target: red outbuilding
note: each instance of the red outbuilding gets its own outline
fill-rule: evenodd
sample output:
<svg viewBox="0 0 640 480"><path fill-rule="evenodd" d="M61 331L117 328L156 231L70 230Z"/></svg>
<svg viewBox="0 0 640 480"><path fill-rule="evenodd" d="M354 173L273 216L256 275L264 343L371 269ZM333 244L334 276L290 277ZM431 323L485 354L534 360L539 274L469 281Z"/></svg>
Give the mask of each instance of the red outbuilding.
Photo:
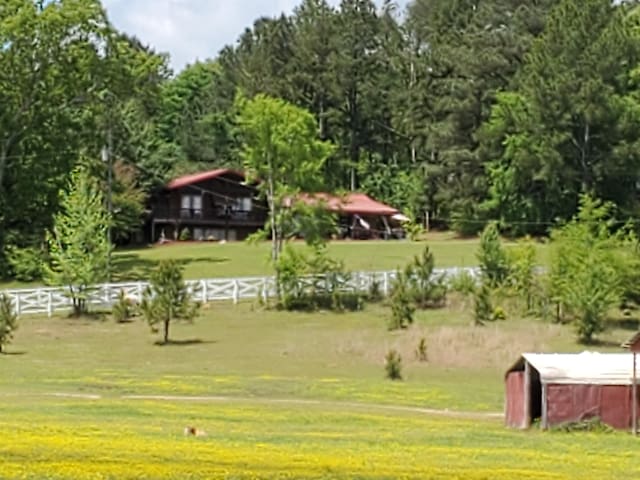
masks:
<svg viewBox="0 0 640 480"><path fill-rule="evenodd" d="M570 422L574 422L597 418L604 423L619 429L631 429L634 413L633 400L638 401L638 395L633 395L634 375L634 357L631 353L611 354L585 352L577 354L523 354L517 362L505 374L505 419L507 426L515 428L527 428L538 419L543 428Z"/></svg>

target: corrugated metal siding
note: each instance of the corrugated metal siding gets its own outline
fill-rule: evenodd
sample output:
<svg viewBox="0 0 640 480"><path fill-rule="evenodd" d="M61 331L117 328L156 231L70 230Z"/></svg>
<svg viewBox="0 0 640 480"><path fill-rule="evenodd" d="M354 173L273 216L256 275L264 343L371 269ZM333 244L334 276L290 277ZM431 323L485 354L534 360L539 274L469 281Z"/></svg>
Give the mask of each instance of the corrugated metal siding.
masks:
<svg viewBox="0 0 640 480"><path fill-rule="evenodd" d="M525 419L524 396L524 371L513 371L507 375L505 383L506 388L505 409L505 422L507 426L514 428L525 428L527 425L527 419Z"/></svg>
<svg viewBox="0 0 640 480"><path fill-rule="evenodd" d="M569 422L576 422L598 417L604 423L618 429L627 429L631 427L631 387L620 385L567 385L549 384L547 388L548 420L549 427Z"/></svg>
<svg viewBox="0 0 640 480"><path fill-rule="evenodd" d="M631 427L631 398L632 388L628 386L612 385L602 387L601 401L602 405L600 417L603 422L615 428L626 429Z"/></svg>

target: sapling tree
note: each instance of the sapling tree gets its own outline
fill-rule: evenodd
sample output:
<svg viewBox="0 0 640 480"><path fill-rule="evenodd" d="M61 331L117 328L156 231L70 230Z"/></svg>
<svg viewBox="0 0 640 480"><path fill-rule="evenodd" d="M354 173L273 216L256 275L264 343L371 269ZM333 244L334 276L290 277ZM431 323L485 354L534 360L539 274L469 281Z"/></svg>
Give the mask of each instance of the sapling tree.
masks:
<svg viewBox="0 0 640 480"><path fill-rule="evenodd" d="M169 334L170 324L178 320L193 320L198 313L200 305L193 300L184 281L180 265L172 260L166 260L161 262L151 274L150 285L145 292L140 307L140 311L155 332L157 324L161 324L163 329L163 344L169 343Z"/></svg>
<svg viewBox="0 0 640 480"><path fill-rule="evenodd" d="M506 252L501 244L497 222L490 222L485 228L480 238L480 245L477 257L482 275L484 279L483 281L487 281L492 288L502 285L506 280L509 274L509 260Z"/></svg>
<svg viewBox="0 0 640 480"><path fill-rule="evenodd" d="M87 312L87 300L93 285L108 279L109 258L112 247L108 235L110 218L106 208L103 195L96 180L83 168L77 168L72 172L67 189L60 194L60 210L54 217L54 227L47 235L50 264L45 266L45 277L48 283L54 285L65 286L72 301L74 315L78 316Z"/></svg>
<svg viewBox="0 0 640 480"><path fill-rule="evenodd" d="M294 234L300 218L305 217L296 213L296 200L300 193L317 191L322 188L322 169L327 159L334 151L333 145L318 138L317 124L313 115L307 111L282 100L258 94L255 98L248 100L242 97L238 101L238 123L242 144L241 155L249 177L257 181L260 194L267 202L269 213L266 229L269 233L272 244L272 262L276 263L290 234Z"/></svg>
<svg viewBox="0 0 640 480"><path fill-rule="evenodd" d="M613 205L584 195L580 199L579 212L570 222L552 232L552 254L550 287L552 298L566 309L574 322L579 342L590 343L594 335L604 328L603 321L608 310L622 302L624 291L623 285L626 242L625 229L614 228Z"/></svg>
<svg viewBox="0 0 640 480"><path fill-rule="evenodd" d="M393 285L390 298L391 306L391 316L389 320L389 330L402 329L413 323L415 310L414 305L412 301L409 283L406 273L398 270L396 279Z"/></svg>
<svg viewBox="0 0 640 480"><path fill-rule="evenodd" d="M536 261L536 251L534 243L528 238L509 252L510 262L511 267L509 277L509 283L515 293L525 301L526 311L530 312L533 307L533 299L536 287L536 277L535 273Z"/></svg>

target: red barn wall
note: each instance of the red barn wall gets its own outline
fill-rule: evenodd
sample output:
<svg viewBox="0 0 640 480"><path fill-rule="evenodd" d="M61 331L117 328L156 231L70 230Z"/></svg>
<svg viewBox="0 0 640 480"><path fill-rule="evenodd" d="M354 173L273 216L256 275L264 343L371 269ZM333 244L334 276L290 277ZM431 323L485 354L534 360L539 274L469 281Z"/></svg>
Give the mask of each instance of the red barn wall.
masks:
<svg viewBox="0 0 640 480"><path fill-rule="evenodd" d="M548 424L552 426L568 422L580 421L596 417L600 418L602 422L619 429L627 429L631 427L631 394L632 390L630 386L620 385L547 384L547 392Z"/></svg>
<svg viewBox="0 0 640 480"><path fill-rule="evenodd" d="M528 426L528 419L525 418L525 408L524 383L525 371L513 371L508 373L506 378L505 419L506 425L513 428L524 428Z"/></svg>

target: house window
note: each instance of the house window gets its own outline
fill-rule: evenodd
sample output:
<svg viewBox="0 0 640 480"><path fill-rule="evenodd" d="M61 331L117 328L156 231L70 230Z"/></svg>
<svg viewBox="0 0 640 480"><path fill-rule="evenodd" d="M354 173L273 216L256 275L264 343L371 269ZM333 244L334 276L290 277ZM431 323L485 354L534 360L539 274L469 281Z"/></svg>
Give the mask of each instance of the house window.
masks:
<svg viewBox="0 0 640 480"><path fill-rule="evenodd" d="M183 194L181 198L181 218L202 218L202 195L198 194Z"/></svg>
<svg viewBox="0 0 640 480"><path fill-rule="evenodd" d="M236 198L233 208L233 217L238 218L248 218L250 212L252 208L252 198L248 197L242 198Z"/></svg>
<svg viewBox="0 0 640 480"><path fill-rule="evenodd" d="M252 198L248 197L244 197L246 198L237 198L235 201L234 209L237 211L242 212L247 212L251 211L252 207Z"/></svg>

